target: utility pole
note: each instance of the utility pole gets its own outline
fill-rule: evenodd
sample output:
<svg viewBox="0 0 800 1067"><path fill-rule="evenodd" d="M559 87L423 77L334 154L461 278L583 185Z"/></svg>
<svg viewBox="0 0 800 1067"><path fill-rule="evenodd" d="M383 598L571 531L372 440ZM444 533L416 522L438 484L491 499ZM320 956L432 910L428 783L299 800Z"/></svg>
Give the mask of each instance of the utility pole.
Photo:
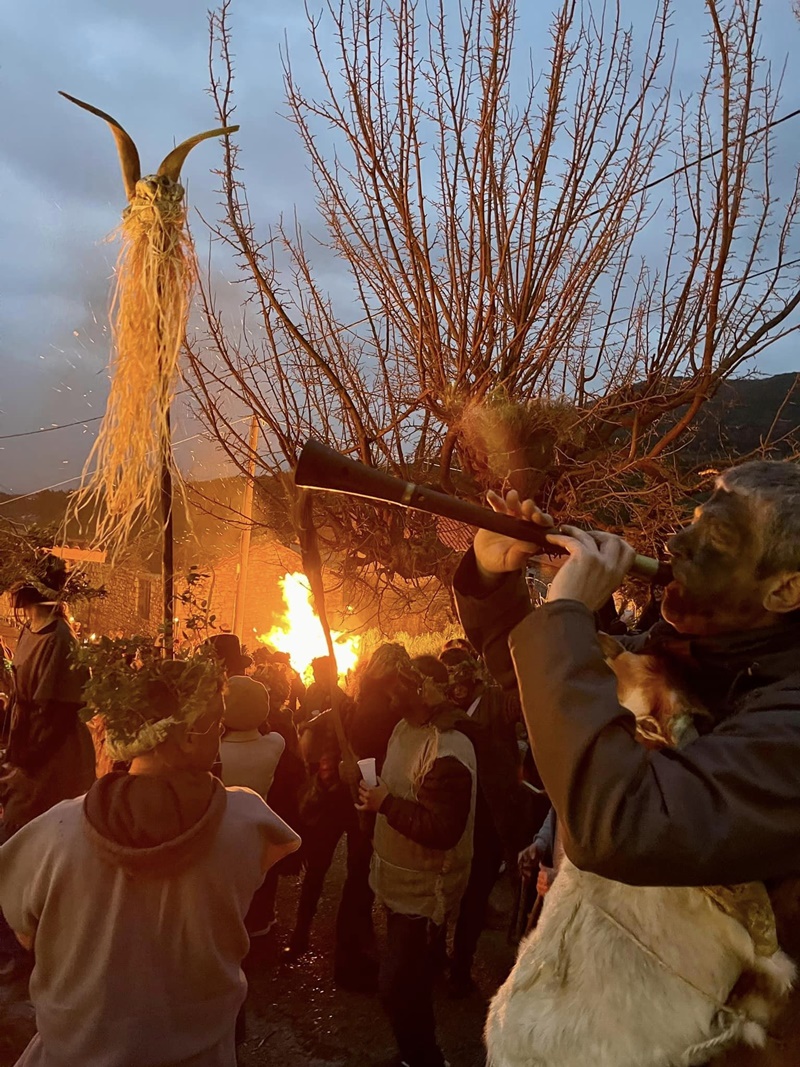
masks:
<svg viewBox="0 0 800 1067"><path fill-rule="evenodd" d="M245 485L242 511L244 522L240 540L240 554L235 603L233 631L240 640L244 639L243 629L245 604L247 591L248 569L252 527L252 517L256 463L256 452L258 441L258 418L253 414L250 428L248 474Z"/></svg>

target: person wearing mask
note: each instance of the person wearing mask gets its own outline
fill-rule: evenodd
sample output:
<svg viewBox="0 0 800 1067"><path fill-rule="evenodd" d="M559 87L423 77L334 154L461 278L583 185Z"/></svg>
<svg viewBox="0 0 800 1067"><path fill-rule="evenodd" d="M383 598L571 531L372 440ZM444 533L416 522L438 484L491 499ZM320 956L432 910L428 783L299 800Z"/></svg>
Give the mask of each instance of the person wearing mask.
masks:
<svg viewBox="0 0 800 1067"><path fill-rule="evenodd" d="M634 549L614 534L563 527L549 539L567 552L541 607L532 611L522 568L535 549L529 544L481 531L455 574L454 586L462 624L496 678L511 689L518 687L535 760L557 817L566 857L580 870L632 886L732 886L762 881L769 891L778 945L794 960L800 958L798 887L800 883L800 782L797 769L800 746L800 468L791 461L751 461L722 472L690 523L667 542L674 576L660 603L662 619L645 634L620 640L627 650L661 658L666 670L675 669L708 713L703 733L680 750L647 748L637 740L633 717L618 701L616 676L607 662L596 631L595 613L622 584L634 560ZM725 1055L724 1064L791 1067L800 1056L795 995L762 1050L737 1050ZM551 529L554 520L514 493L489 496L494 509ZM624 977L603 972L595 990L598 998ZM529 1010L538 1011L534 988Z"/></svg>
<svg viewBox="0 0 800 1067"><path fill-rule="evenodd" d="M401 1062L408 1067L444 1067L445 1060L437 1040L432 991L436 967L435 952L443 925L456 914L468 882L471 859L476 786L475 754L471 742L454 725L454 710L432 679L424 678L407 657L396 665L392 686L404 715L392 733L378 786L370 789L363 781L360 788L360 811L377 813L371 883L376 899L387 911L387 943L381 958L380 994L398 1045Z"/></svg>

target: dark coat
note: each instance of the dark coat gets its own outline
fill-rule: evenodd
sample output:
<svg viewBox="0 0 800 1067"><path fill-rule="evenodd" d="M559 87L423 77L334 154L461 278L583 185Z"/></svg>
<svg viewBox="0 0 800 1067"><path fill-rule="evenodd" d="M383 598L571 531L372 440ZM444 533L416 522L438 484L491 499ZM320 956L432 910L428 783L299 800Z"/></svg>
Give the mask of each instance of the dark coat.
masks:
<svg viewBox="0 0 800 1067"><path fill-rule="evenodd" d="M425 848L439 850L447 850L455 847L464 833L470 813L472 794L472 777L470 771L457 758L447 756L435 760L419 786L416 799L407 799L390 795L386 797L380 810L394 830Z"/></svg>
<svg viewBox="0 0 800 1067"><path fill-rule="evenodd" d="M482 593L471 551L460 564L454 583L462 624L471 642L482 652L491 671L507 689L519 683L524 716L537 766L559 820L567 855L578 867L625 883L643 885L706 885L778 880L800 875L800 620L788 617L783 625L751 633L705 638L684 637L662 623L638 641L641 650L679 660L714 717L709 732L681 750L648 751L635 740L633 716L618 704L615 677L603 658L592 614L578 602L560 601L532 610L522 575L511 575L488 594Z"/></svg>
<svg viewBox="0 0 800 1067"><path fill-rule="evenodd" d="M12 780L3 784L0 799L3 806L2 833L6 837L62 800L82 795L95 780L95 753L89 730L79 718L86 675L84 671L71 669L71 654L77 640L65 620L58 617L38 632L23 627L13 661L13 684L11 706L11 726L6 761L18 771Z"/></svg>
<svg viewBox="0 0 800 1067"><path fill-rule="evenodd" d="M503 847L507 861L515 862L517 854L526 844L526 824L523 814L520 775L521 756L515 728L522 718L520 702L516 687L507 691L498 686L490 686L483 691L477 708L471 718L465 715L458 719L455 726L472 741L476 756L479 795L478 804L485 804L489 820Z"/></svg>
<svg viewBox="0 0 800 1067"><path fill-rule="evenodd" d="M388 744L394 729L402 717L402 709L394 705L389 699L383 687L365 687L365 691L359 697L358 701L351 701L347 722L347 736L358 759L374 757L379 775L385 759Z"/></svg>

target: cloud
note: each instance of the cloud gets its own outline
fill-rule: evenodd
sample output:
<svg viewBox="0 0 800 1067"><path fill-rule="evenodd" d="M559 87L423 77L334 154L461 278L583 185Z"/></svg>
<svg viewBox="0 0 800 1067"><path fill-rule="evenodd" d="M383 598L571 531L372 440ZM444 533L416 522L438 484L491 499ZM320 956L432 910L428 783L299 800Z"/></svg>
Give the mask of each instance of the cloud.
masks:
<svg viewBox="0 0 800 1067"><path fill-rule="evenodd" d="M106 124L56 95L60 88L107 111L125 126L139 147L144 171L153 170L175 143L214 124L213 106L207 94L207 25L203 7L194 0L173 0L161 6L109 3L104 0L44 0L31 4L6 5L0 15L0 90L8 103L0 152L0 230L3 234L3 256L0 265L0 434L21 432L47 424L91 417L102 410L107 389L105 368L108 354L107 310L116 248L104 240L117 224L124 199L114 143ZM298 5L292 0L237 0L233 16L240 73L237 97L243 161L248 165L249 196L261 219L272 219L292 206L308 177L298 145L280 112L282 95L278 47L285 27L298 27ZM0 485L20 491L51 482L80 469L94 432L76 429L0 443ZM208 172L220 162L219 147L208 143L195 150L184 169L191 204L213 219L217 212L214 176ZM192 222L203 248L202 224Z"/></svg>

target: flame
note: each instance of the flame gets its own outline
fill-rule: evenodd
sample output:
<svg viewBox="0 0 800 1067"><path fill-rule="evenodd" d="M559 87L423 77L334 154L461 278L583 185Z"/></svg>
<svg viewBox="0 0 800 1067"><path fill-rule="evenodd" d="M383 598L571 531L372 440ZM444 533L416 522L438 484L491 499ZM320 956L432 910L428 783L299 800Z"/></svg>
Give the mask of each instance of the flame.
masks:
<svg viewBox="0 0 800 1067"><path fill-rule="evenodd" d="M312 607L310 587L303 573L291 573L278 580L286 608L283 623L258 637L259 641L275 649L289 654L294 667L307 683L313 680L311 663L314 658L329 655L319 620ZM341 678L354 668L360 656L361 638L332 631L339 673Z"/></svg>

